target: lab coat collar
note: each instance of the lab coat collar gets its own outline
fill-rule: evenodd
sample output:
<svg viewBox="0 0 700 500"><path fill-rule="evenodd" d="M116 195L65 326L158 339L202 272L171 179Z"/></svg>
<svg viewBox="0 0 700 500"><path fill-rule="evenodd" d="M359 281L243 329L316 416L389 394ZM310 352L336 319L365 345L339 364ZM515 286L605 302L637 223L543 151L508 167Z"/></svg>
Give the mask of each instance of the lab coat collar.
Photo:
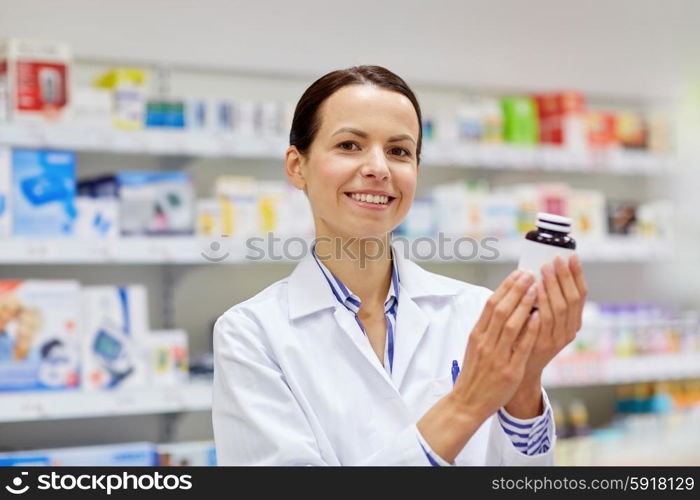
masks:
<svg viewBox="0 0 700 500"><path fill-rule="evenodd" d="M309 251L299 263L290 276L288 281L289 299L289 314L291 321L328 308L334 308L339 304L332 292L323 274L318 267ZM435 276L407 258L404 254L404 250L393 243L393 254L397 261L398 274L400 279L401 298L399 304L407 297L413 299L425 297L456 295L461 287L459 282Z"/></svg>
<svg viewBox="0 0 700 500"><path fill-rule="evenodd" d="M310 253L305 256L292 273L288 281L289 316L292 321L325 309L334 309L333 314L340 327L382 379L396 391L400 391L406 373L421 340L427 331L430 320L417 301L438 296L456 295L460 289L460 282L432 274L406 258L401 249L393 243L394 255L397 260L400 293L397 311L393 369L391 376L386 372L350 315L341 313L345 308L335 297L326 279Z"/></svg>
<svg viewBox="0 0 700 500"><path fill-rule="evenodd" d="M449 279L431 273L409 259L404 254L404 248L392 243L393 253L397 260L398 272L400 279L400 283L401 293L404 293L412 299L428 297L457 295L463 286L459 281Z"/></svg>
<svg viewBox="0 0 700 500"><path fill-rule="evenodd" d="M318 267L311 253L307 252L291 274L288 280L288 292L289 314L291 320L295 320L304 316L329 308L333 308L339 304L323 274Z"/></svg>

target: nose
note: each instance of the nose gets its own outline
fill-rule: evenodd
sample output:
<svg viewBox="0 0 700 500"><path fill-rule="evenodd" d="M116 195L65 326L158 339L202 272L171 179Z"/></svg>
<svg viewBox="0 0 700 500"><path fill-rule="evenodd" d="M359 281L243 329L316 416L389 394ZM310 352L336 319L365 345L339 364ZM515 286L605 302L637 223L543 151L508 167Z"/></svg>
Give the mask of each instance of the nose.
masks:
<svg viewBox="0 0 700 500"><path fill-rule="evenodd" d="M390 176L390 171L384 153L381 148L375 148L369 152L363 165L361 171L362 176L372 178L376 180L387 180Z"/></svg>

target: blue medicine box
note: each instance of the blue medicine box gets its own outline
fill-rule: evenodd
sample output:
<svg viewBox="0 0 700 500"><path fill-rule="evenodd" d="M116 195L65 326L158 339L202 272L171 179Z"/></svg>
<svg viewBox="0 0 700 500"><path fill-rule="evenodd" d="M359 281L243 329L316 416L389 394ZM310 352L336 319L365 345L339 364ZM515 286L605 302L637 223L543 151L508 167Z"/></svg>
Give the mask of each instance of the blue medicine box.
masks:
<svg viewBox="0 0 700 500"><path fill-rule="evenodd" d="M12 153L12 192L13 232L15 236L71 236L76 216L75 202L76 190L76 158L74 152L43 150L14 149Z"/></svg>

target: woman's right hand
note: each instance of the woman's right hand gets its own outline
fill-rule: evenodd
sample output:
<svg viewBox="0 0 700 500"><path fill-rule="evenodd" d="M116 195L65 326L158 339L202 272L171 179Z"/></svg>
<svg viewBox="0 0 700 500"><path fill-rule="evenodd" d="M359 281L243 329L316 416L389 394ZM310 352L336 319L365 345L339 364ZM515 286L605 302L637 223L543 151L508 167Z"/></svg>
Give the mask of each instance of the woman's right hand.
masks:
<svg viewBox="0 0 700 500"><path fill-rule="evenodd" d="M477 323L470 334L461 372L449 397L456 406L482 422L510 400L520 384L525 372L525 367L539 331L539 319L538 312L531 313L537 292L533 274L515 270L505 279L488 300Z"/></svg>

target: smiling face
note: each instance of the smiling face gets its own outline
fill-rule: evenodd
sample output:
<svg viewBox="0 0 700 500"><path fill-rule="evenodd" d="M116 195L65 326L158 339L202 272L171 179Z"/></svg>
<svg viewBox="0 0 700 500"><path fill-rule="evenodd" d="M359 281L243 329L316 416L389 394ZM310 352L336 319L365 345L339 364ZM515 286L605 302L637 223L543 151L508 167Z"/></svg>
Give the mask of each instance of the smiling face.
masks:
<svg viewBox="0 0 700 500"><path fill-rule="evenodd" d="M317 236L366 238L371 237L383 237L400 223L406 215L412 203L416 187L418 167L416 152L419 130L418 116L410 100L403 94L370 85L350 85L340 89L325 100L318 112L320 127L308 151L304 155L292 146L287 152L287 173L294 186L306 191L313 211Z"/></svg>

